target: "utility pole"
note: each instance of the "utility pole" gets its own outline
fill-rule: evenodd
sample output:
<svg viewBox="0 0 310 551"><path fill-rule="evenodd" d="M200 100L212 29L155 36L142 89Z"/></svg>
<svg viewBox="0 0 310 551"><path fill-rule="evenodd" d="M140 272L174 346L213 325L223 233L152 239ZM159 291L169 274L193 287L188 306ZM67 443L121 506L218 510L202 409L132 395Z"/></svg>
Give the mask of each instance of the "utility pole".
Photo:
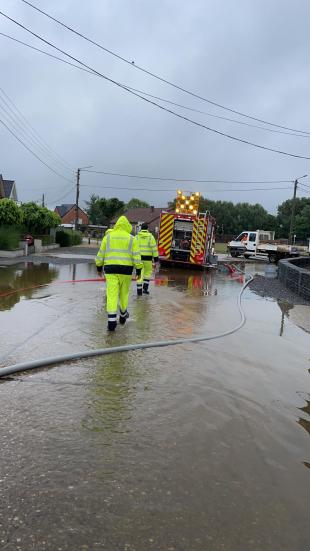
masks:
<svg viewBox="0 0 310 551"><path fill-rule="evenodd" d="M79 168L77 169L76 182L76 196L75 215L75 230L79 229L78 228L78 220L79 202L80 184L80 173L81 169Z"/></svg>
<svg viewBox="0 0 310 551"><path fill-rule="evenodd" d="M86 170L87 169L92 168L92 165L89 166L81 167L77 169L76 178L76 196L75 215L75 230L79 229L78 228L78 220L79 204L80 184L80 174L82 170Z"/></svg>
<svg viewBox="0 0 310 551"><path fill-rule="evenodd" d="M290 222L289 239L289 244L292 244L293 242L294 225L295 219L296 199L297 192L298 180L302 178L307 177L307 175L305 175L295 179L294 184L294 189L292 201L291 216Z"/></svg>
<svg viewBox="0 0 310 551"><path fill-rule="evenodd" d="M296 179L294 182L294 189L292 201L291 216L290 222L289 239L289 244L292 244L292 239L294 228L295 214L296 200L297 188L298 184L298 180Z"/></svg>
<svg viewBox="0 0 310 551"><path fill-rule="evenodd" d="M42 197L42 207L45 207L45 196L43 192Z"/></svg>

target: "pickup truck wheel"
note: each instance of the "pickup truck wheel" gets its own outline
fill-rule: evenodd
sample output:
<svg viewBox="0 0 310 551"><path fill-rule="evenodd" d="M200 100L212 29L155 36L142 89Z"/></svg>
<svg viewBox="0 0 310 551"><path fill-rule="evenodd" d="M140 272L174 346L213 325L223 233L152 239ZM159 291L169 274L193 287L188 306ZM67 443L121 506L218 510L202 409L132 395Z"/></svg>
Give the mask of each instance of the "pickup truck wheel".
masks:
<svg viewBox="0 0 310 551"><path fill-rule="evenodd" d="M231 253L230 253L233 258L235 258L239 256L239 253L235 251L231 251Z"/></svg>
<svg viewBox="0 0 310 551"><path fill-rule="evenodd" d="M277 254L273 253L275 254L269 254L268 258L270 263L273 263L274 264L278 262L278 258Z"/></svg>
<svg viewBox="0 0 310 551"><path fill-rule="evenodd" d="M243 255L245 259L249 259L251 255L249 254L244 253L246 254Z"/></svg>

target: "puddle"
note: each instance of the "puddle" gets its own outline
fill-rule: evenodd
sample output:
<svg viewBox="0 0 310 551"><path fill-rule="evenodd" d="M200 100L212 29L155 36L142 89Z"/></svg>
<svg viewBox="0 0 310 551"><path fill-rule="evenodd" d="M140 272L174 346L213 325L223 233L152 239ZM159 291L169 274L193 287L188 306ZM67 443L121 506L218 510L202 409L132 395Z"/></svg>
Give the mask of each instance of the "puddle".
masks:
<svg viewBox="0 0 310 551"><path fill-rule="evenodd" d="M0 531L0 540L7 537L11 507L23 528L21 548L42 547L42 541L52 541L52 548L154 550L278 550L306 549L309 542L310 393L308 311L263 298L247 289L243 302L248 322L241 331L222 340L112 355L19 375L17 380L4 381L0 386L1 447L0 486L0 512L4 521ZM0 299L0 361L2 365L78 350L204 334L209 335L227 330L239 322L236 298L245 278L241 275L230 276L216 272L160 271L152 285L150 296L137 299L133 285L130 301L130 322L110 336L106 331L104 283L59 284L62 280L96 278L95 266L86 264L49 265L9 267L0 271L0 290L16 290L36 284L46 286L28 290ZM248 265L247 270L263 272L264 266ZM300 315L306 330L301 329Z"/></svg>

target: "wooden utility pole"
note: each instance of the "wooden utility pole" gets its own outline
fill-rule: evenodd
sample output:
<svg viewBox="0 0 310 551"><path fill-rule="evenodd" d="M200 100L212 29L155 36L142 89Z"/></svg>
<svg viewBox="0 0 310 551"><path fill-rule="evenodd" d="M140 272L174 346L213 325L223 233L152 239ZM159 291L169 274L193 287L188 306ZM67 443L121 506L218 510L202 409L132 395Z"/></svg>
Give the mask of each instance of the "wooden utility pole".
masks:
<svg viewBox="0 0 310 551"><path fill-rule="evenodd" d="M42 197L42 207L45 207L45 196L43 192Z"/></svg>
<svg viewBox="0 0 310 551"><path fill-rule="evenodd" d="M295 217L296 197L297 191L298 181L297 178L294 182L294 191L292 201L291 217L290 222L289 239L289 243L292 244L293 242L294 225Z"/></svg>
<svg viewBox="0 0 310 551"><path fill-rule="evenodd" d="M78 221L79 203L80 184L80 168L77 169L76 188L76 196L75 215L75 230L79 229L78 228Z"/></svg>

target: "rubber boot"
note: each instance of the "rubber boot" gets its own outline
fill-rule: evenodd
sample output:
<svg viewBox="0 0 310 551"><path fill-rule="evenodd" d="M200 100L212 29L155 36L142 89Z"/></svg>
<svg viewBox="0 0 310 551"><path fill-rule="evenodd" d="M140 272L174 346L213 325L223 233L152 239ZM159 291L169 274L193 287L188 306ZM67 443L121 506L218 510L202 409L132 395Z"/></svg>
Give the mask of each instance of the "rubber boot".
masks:
<svg viewBox="0 0 310 551"><path fill-rule="evenodd" d="M120 313L119 321L121 325L124 325L129 317L129 314L127 310L125 313Z"/></svg>
<svg viewBox="0 0 310 551"><path fill-rule="evenodd" d="M149 291L149 285L148 283L144 283L143 286L143 293L148 295L150 294Z"/></svg>
<svg viewBox="0 0 310 551"><path fill-rule="evenodd" d="M142 288L143 287L138 287L137 290L137 296L142 296L143 293Z"/></svg>
<svg viewBox="0 0 310 551"><path fill-rule="evenodd" d="M115 321L108 321L108 325L107 327L108 331L115 331L117 324L117 322Z"/></svg>

